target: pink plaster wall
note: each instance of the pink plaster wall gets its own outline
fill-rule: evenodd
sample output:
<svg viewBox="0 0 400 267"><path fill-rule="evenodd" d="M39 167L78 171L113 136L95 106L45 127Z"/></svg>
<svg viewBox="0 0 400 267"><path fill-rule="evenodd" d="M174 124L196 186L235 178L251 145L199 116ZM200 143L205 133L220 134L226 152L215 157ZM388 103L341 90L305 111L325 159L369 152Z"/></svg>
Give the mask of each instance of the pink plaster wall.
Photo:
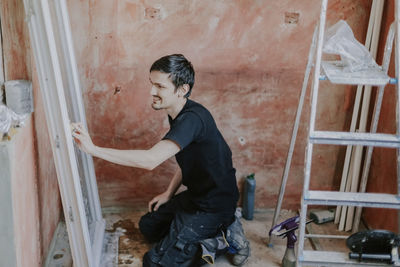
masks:
<svg viewBox="0 0 400 267"><path fill-rule="evenodd" d="M153 111L150 105L150 85L148 81L148 70L152 62L161 56L172 53L183 53L193 62L196 72L196 81L191 98L204 104L213 114L219 127L232 149L239 185L246 174L255 172L257 181L256 207L274 207L278 192L293 124L313 31L320 11L320 0L275 1L269 0L222 1L202 0L185 1L181 0L124 0L116 1L100 0L80 1L68 1L76 52L84 94L90 132L96 144L103 146L127 149L151 147L167 132L168 126L165 113ZM117 166L95 158L96 172L102 205L133 205L146 202L156 194L165 190L176 167L173 159L150 171ZM352 111L349 104L354 96L354 87L335 87L324 84L320 97L320 104L317 128L345 130ZM321 188L338 188L340 180L339 172L344 151L342 147L316 147L312 187ZM330 0L329 5L328 26L340 19L345 19L353 29L357 38L363 42L367 26L371 1ZM298 208L300 194L302 189L305 136L308 119L308 109L306 105L300 128L300 132L293 160L284 207ZM298 23L287 23L286 13L298 13Z"/></svg>
<svg viewBox="0 0 400 267"><path fill-rule="evenodd" d="M13 207L15 242L17 258L17 266L21 267L26 266L41 266L40 235L40 228L39 213L36 174L36 161L34 143L33 124L30 117L25 126L14 137L13 141L15 145L14 152L15 153L11 168L12 172L12 185Z"/></svg>
<svg viewBox="0 0 400 267"><path fill-rule="evenodd" d="M35 111L27 126L21 128L15 140L16 152L12 160L14 168L13 181L14 210L17 231L16 240L16 248L19 266L41 266L43 261L46 256L55 230L59 221L61 213L60 199L56 174L51 151L40 93L35 70L33 57L30 46L28 29L25 20L23 0L6 0L0 2L1 18L5 80L24 79L33 81L34 103Z"/></svg>
<svg viewBox="0 0 400 267"><path fill-rule="evenodd" d="M42 98L37 75L36 69L32 64L33 74L34 102L35 110L34 114L35 122L36 151L37 167L37 191L40 208L40 214L39 219L41 224L40 228L41 246L41 253L42 257L46 257L50 247L54 232L59 222L62 213L61 200L59 192L57 176L52 153L47 126ZM33 59L31 63L35 63Z"/></svg>

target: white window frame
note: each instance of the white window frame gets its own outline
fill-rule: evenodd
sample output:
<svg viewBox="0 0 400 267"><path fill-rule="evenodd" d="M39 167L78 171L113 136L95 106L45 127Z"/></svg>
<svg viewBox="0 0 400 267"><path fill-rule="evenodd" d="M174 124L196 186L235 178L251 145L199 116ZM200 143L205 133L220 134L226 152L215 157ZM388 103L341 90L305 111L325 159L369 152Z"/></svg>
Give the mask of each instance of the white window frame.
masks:
<svg viewBox="0 0 400 267"><path fill-rule="evenodd" d="M86 119L78 73L75 59L67 7L65 0L24 0L25 12L30 34L31 44L33 49L44 106L59 186L68 233L69 240L74 266L82 266L95 267L99 266L105 229L105 222L102 216L92 157L74 148L70 127L70 120L75 122L82 121L87 128ZM87 192L87 196L83 196L82 188ZM87 200L87 207L83 202ZM80 176L84 182L81 183Z"/></svg>

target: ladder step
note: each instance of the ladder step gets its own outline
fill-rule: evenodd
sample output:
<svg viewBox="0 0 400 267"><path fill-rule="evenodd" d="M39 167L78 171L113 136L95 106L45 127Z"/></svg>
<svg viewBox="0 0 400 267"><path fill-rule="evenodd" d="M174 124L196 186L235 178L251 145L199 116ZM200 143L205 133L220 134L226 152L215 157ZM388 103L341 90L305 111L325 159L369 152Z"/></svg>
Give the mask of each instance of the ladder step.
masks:
<svg viewBox="0 0 400 267"><path fill-rule="evenodd" d="M327 191L321 191L310 190L305 195L304 200L306 204L311 205L321 205L334 206L338 205L343 206L357 206L368 207L385 208L400 209L400 198L396 195L391 194L375 193L365 193L349 192Z"/></svg>
<svg viewBox="0 0 400 267"><path fill-rule="evenodd" d="M392 134L372 133L346 132L330 131L314 131L310 133L309 138L311 143L320 144L352 145L376 146L385 147L390 147L395 148L400 147L400 138L396 135Z"/></svg>
<svg viewBox="0 0 400 267"><path fill-rule="evenodd" d="M299 258L301 263L306 266L333 266L337 265L354 266L394 266L391 264L382 263L376 262L360 262L357 260L353 260L349 259L348 253L343 252L325 251L319 251L303 250L303 257Z"/></svg>
<svg viewBox="0 0 400 267"><path fill-rule="evenodd" d="M379 68L370 68L365 70L354 72L349 72L344 70L344 67L341 61L322 61L321 65L328 79L333 83L339 84L343 84L360 85L358 84L367 85L374 85L376 86L385 85L390 82L390 77Z"/></svg>
<svg viewBox="0 0 400 267"><path fill-rule="evenodd" d="M334 235L318 234L305 234L305 238L317 238L334 239L346 239L351 235Z"/></svg>

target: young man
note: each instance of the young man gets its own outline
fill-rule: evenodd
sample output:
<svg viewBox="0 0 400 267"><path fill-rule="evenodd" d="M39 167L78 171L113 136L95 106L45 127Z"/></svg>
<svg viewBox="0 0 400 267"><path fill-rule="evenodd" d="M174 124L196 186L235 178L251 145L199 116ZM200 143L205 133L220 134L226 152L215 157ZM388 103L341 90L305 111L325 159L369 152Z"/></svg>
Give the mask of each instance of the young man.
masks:
<svg viewBox="0 0 400 267"><path fill-rule="evenodd" d="M238 252L232 260L235 265L242 265L249 255L249 245L243 234L240 222L235 217L236 203L239 197L231 151L218 129L210 112L201 105L189 99L194 82L195 74L191 63L182 55L175 54L159 58L150 68L150 78L153 109L167 111L170 129L163 139L148 150L119 150L95 146L87 132L80 124L73 124L73 135L82 150L92 155L117 164L148 169L151 170L175 154L180 169L174 176L165 192L153 198L149 203L149 212L140 219L139 227L144 236L151 242L156 242L155 246L144 255L143 266L196 266L202 263L201 256L225 247L216 240L221 237L221 233L227 233L227 240ZM186 186L187 190L175 195L181 184Z"/></svg>

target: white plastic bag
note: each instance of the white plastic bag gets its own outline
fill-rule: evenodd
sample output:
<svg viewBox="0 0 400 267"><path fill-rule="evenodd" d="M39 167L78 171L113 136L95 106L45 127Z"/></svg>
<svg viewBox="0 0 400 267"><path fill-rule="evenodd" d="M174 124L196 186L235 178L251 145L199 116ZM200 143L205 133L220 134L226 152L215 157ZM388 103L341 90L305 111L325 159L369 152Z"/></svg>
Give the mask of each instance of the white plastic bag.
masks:
<svg viewBox="0 0 400 267"><path fill-rule="evenodd" d="M328 29L326 32L323 49L323 52L330 54L336 54L340 55L343 66L343 70L350 72L361 71L370 68L380 68L378 66L365 46L360 43L356 40L352 31L348 24L345 21L341 20Z"/></svg>
<svg viewBox="0 0 400 267"><path fill-rule="evenodd" d="M0 133L3 134L8 133L11 127L18 126L22 126L24 122L24 121L28 116L28 114L19 115L17 114L6 106L2 104L0 104Z"/></svg>

